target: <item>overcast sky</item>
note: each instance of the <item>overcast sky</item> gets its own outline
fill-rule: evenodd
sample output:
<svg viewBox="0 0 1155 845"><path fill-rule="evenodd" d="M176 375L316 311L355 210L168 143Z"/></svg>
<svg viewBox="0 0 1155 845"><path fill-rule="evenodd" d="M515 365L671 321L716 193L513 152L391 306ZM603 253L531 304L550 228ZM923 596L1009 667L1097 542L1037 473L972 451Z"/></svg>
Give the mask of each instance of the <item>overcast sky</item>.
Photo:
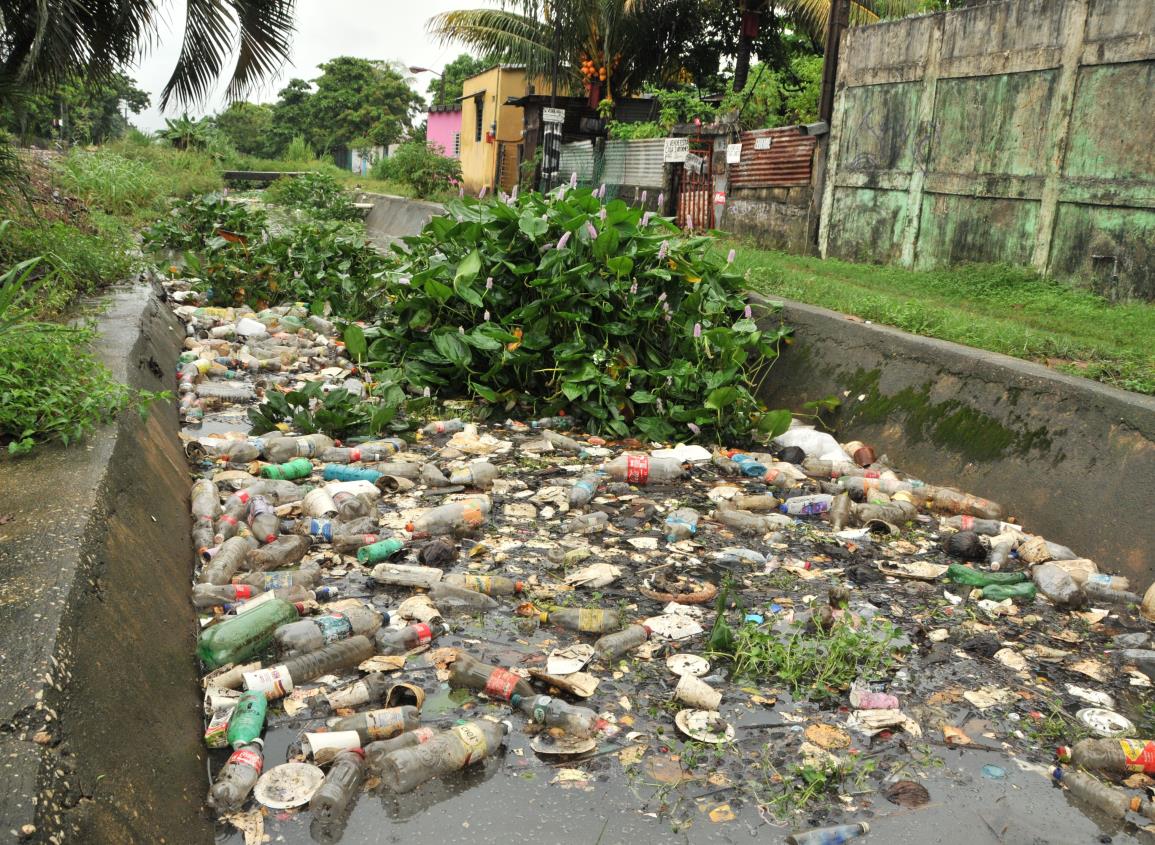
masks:
<svg viewBox="0 0 1155 845"><path fill-rule="evenodd" d="M463 51L458 46L440 47L426 33L426 23L431 16L448 9L484 7L484 0L297 0L296 23L291 62L248 99L271 103L286 81L294 77L311 79L318 75L317 64L341 55L401 62L409 66L422 66L439 70L450 60ZM131 74L156 103L176 61L183 28L184 0L174 0L167 7L168 25L162 25L162 38ZM163 114L155 106L133 118L133 123L146 130L162 129L165 117L180 115L180 108ZM194 116L216 112L225 104L219 92L200 106L188 110ZM416 83L417 89L424 95L432 74L419 74Z"/></svg>

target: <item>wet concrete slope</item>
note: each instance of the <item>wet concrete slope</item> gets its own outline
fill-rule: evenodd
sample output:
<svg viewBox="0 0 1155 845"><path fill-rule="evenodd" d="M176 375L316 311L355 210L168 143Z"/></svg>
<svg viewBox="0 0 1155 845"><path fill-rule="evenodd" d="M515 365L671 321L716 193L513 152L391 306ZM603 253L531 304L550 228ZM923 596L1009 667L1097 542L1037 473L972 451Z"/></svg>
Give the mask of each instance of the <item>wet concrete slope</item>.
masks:
<svg viewBox="0 0 1155 845"><path fill-rule="evenodd" d="M886 451L897 467L930 483L950 485L1002 502L1026 529L1078 550L1107 569L1135 576L1143 587L1155 577L1155 521L1151 520L1150 492L1155 481L1155 398L1125 392L1085 379L1063 375L1031 362L851 320L842 314L789 301L770 321L783 320L795 329L794 339L775 364L760 396L771 406L806 412L806 403L832 396L842 401L833 421L837 429ZM768 299L751 294L752 301L766 303Z"/></svg>
<svg viewBox="0 0 1155 845"><path fill-rule="evenodd" d="M370 239L379 246L386 247L392 242L400 237L418 234L432 217L442 214L444 210L442 204L389 195L372 193L359 193L356 198L358 202L371 203L372 207L368 212L365 219L366 231Z"/></svg>
<svg viewBox="0 0 1155 845"><path fill-rule="evenodd" d="M194 843L211 841L211 830L201 812L204 754L200 739L194 630L189 623L188 584L191 572L187 474L172 403L156 403L146 421L133 410L76 446L45 448L28 458L0 463L0 513L12 518L0 527L0 670L4 679L0 723L0 753L6 785L0 800L5 841L112 843ZM153 390L168 389L184 331L147 285L113 292L98 322L104 338L98 352L117 377L135 387Z"/></svg>

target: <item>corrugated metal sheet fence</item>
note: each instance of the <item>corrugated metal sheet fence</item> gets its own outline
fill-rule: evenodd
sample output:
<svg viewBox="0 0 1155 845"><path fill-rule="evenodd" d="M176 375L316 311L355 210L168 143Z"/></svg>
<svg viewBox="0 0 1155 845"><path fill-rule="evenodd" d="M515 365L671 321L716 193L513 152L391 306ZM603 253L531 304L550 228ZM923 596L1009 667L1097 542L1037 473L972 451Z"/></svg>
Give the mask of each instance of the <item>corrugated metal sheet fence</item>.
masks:
<svg viewBox="0 0 1155 845"><path fill-rule="evenodd" d="M810 184L813 156L817 138L799 134L797 127L784 128L756 130L742 133L739 139L742 145L741 162L730 165L730 185L736 187L784 187L805 186Z"/></svg>
<svg viewBox="0 0 1155 845"><path fill-rule="evenodd" d="M627 186L630 199L635 187L660 189L663 184L663 158L664 138L637 140L610 140L600 149L596 149L593 143L589 141L561 144L560 171L563 182L568 180L571 174L576 173L579 185L596 188L602 184L607 185L607 197L616 197L623 194L622 186Z"/></svg>

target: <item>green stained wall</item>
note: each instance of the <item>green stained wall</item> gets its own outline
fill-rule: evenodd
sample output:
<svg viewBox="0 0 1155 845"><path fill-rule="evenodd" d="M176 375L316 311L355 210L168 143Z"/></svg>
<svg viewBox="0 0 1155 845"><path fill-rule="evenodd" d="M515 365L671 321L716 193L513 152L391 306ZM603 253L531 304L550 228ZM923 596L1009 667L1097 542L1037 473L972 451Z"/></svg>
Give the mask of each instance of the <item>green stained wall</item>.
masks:
<svg viewBox="0 0 1155 845"><path fill-rule="evenodd" d="M1151 0L1007 0L982 6L851 29L843 44L820 226L820 250L828 256L898 263L922 268L967 261L1002 261L1026 265L1095 289L1111 298L1155 297L1155 135L1155 122L1150 117L1155 89L1155 49Z"/></svg>

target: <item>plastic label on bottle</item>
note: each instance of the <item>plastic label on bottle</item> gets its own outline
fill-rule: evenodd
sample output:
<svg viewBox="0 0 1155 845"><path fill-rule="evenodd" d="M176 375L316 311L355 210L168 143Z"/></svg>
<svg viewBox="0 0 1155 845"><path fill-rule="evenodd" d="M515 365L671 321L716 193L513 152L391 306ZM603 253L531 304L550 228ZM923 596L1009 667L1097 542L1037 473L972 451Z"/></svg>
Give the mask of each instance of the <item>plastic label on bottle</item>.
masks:
<svg viewBox="0 0 1155 845"><path fill-rule="evenodd" d="M1150 741L1143 743L1128 739L1120 739L1119 742L1125 757L1125 765L1128 771L1144 773L1155 773L1155 742Z"/></svg>
<svg viewBox="0 0 1155 845"><path fill-rule="evenodd" d="M590 632L595 632L599 630L602 624L604 617L604 613L601 609L591 608L581 608L578 612L578 626L579 630Z"/></svg>
<svg viewBox="0 0 1155 845"><path fill-rule="evenodd" d="M626 455L626 482L634 484L644 484L648 481L649 467L649 457L642 455Z"/></svg>
<svg viewBox="0 0 1155 845"><path fill-rule="evenodd" d="M264 583L266 591L271 591L277 589L290 587L294 583L293 578L295 573L291 572L266 572L264 575Z"/></svg>
<svg viewBox="0 0 1155 845"><path fill-rule="evenodd" d="M237 518L229 514L225 513L220 516L219 521L226 524L236 526L238 522Z"/></svg>
<svg viewBox="0 0 1155 845"><path fill-rule="evenodd" d="M307 457L311 458L314 456L316 449L315 443L307 438L296 438L297 450L297 457Z"/></svg>
<svg viewBox="0 0 1155 845"><path fill-rule="evenodd" d="M326 695L326 700L332 708L356 707L369 701L370 693L368 685L363 681L359 681L344 689L336 690Z"/></svg>
<svg viewBox="0 0 1155 845"><path fill-rule="evenodd" d="M263 770L263 757L260 753L247 749L237 749L228 759L228 764L244 765L250 767L259 773Z"/></svg>
<svg viewBox="0 0 1155 845"><path fill-rule="evenodd" d="M270 590L239 605L235 608L235 612L238 616L254 609L274 599L274 595Z"/></svg>
<svg viewBox="0 0 1155 845"><path fill-rule="evenodd" d="M1088 584L1095 584L1110 588L1112 580L1112 576L1104 573L1096 573L1088 576L1086 580Z"/></svg>
<svg viewBox="0 0 1155 845"><path fill-rule="evenodd" d="M323 520L311 519L309 525L309 533L311 536L318 537L327 542L331 542L332 538L332 523L328 520Z"/></svg>
<svg viewBox="0 0 1155 845"><path fill-rule="evenodd" d="M234 598L243 600L253 598L253 588L249 585L245 585L235 585L234 590Z"/></svg>
<svg viewBox="0 0 1155 845"><path fill-rule="evenodd" d="M436 433L443 433L446 427L445 423L441 421L438 421L433 424Z"/></svg>
<svg viewBox="0 0 1155 845"><path fill-rule="evenodd" d="M411 732L417 738L417 744L424 744L434 737L437 733L437 731L428 727L420 727Z"/></svg>
<svg viewBox="0 0 1155 845"><path fill-rule="evenodd" d="M549 696L540 696L537 700L533 708L532 715L532 721L540 723L544 723L548 706L554 700Z"/></svg>
<svg viewBox="0 0 1155 845"><path fill-rule="evenodd" d="M358 449L349 449L348 456L349 462L357 462L361 460L361 451Z"/></svg>
<svg viewBox="0 0 1155 845"><path fill-rule="evenodd" d="M467 589L482 593L487 593L492 580L489 576L470 575L468 574L463 577L464 585Z"/></svg>
<svg viewBox="0 0 1155 845"><path fill-rule="evenodd" d="M205 729L204 736L206 747L214 749L224 748L228 746L227 735L227 727L233 711L229 709L219 709L213 712L210 722Z"/></svg>
<svg viewBox="0 0 1155 845"><path fill-rule="evenodd" d="M404 716L399 708L372 711L366 714L366 731L371 740L381 740L388 739L401 733L404 729Z"/></svg>
<svg viewBox="0 0 1155 845"><path fill-rule="evenodd" d="M452 729L457 735L461 742L466 754L463 766L469 765L473 760L485 758L487 751L487 743L484 733L472 723L465 723Z"/></svg>
<svg viewBox="0 0 1155 845"><path fill-rule="evenodd" d="M502 668L494 668L487 680L483 691L489 696L507 701L510 699L516 686L522 679L512 672Z"/></svg>
<svg viewBox="0 0 1155 845"><path fill-rule="evenodd" d="M327 615L317 616L312 620L320 631L325 644L330 644L349 637L352 633L352 625L345 615L340 613L333 613Z"/></svg>
<svg viewBox="0 0 1155 845"><path fill-rule="evenodd" d="M475 527L482 523L484 516L479 506L473 503L468 503L463 507L462 518L463 522L466 526Z"/></svg>
<svg viewBox="0 0 1155 845"><path fill-rule="evenodd" d="M975 523L974 517L969 515L963 515L960 519L960 530L968 531L973 530Z"/></svg>
<svg viewBox="0 0 1155 845"><path fill-rule="evenodd" d="M280 698L289 694L294 688L293 682L287 667L283 663L269 668L244 673L243 677L246 690L254 692L263 692L268 699Z"/></svg>
<svg viewBox="0 0 1155 845"><path fill-rule="evenodd" d="M427 624L419 623L411 626L417 638L417 645L423 645L432 641L433 637L433 633L431 627Z"/></svg>

